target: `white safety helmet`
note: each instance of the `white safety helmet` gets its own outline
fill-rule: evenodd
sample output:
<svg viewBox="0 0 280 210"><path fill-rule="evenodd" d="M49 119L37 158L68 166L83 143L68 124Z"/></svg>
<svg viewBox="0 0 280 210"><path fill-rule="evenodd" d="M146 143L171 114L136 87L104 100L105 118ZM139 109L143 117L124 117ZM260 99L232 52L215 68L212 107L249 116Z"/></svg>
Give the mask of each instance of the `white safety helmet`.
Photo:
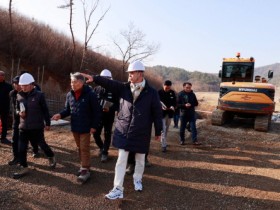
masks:
<svg viewBox="0 0 280 210"><path fill-rule="evenodd" d="M112 78L112 74L111 73L108 69L106 69L102 70L102 72L100 74L100 76Z"/></svg>
<svg viewBox="0 0 280 210"><path fill-rule="evenodd" d="M32 75L28 73L25 73L21 75L19 79L19 85L28 85L34 82L35 81Z"/></svg>
<svg viewBox="0 0 280 210"><path fill-rule="evenodd" d="M129 66L127 72L139 71L143 71L144 73L145 69L145 68L142 62L137 60L138 61L135 61L129 64Z"/></svg>

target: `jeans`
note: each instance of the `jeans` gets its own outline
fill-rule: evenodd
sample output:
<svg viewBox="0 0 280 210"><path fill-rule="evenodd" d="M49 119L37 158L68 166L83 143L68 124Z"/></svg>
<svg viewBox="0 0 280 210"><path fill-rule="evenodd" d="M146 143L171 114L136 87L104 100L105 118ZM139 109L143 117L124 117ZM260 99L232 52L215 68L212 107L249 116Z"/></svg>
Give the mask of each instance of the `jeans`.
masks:
<svg viewBox="0 0 280 210"><path fill-rule="evenodd" d="M179 120L180 116L179 114L174 114L173 119L174 123L174 127L178 127Z"/></svg>
<svg viewBox="0 0 280 210"><path fill-rule="evenodd" d="M103 116L101 124L98 127L96 131L93 136L97 145L104 155L108 155L108 152L111 142L112 129L114 120L114 113L113 115L108 113L109 114L104 114L103 112ZM102 130L104 127L104 142L102 141L101 136Z"/></svg>
<svg viewBox="0 0 280 210"><path fill-rule="evenodd" d="M19 150L18 156L19 154L20 165L24 167L27 167L27 152L29 140L31 142L37 142L40 147L44 152L47 157L49 157L49 158L54 156L54 153L46 142L44 136L44 129L36 129L32 130L20 130L19 135Z"/></svg>
<svg viewBox="0 0 280 210"><path fill-rule="evenodd" d="M161 135L161 145L162 147L166 147L167 145L167 135L168 131L171 121L172 118L169 118L169 117L167 114L162 120L163 127Z"/></svg>
<svg viewBox="0 0 280 210"><path fill-rule="evenodd" d="M195 114L191 115L192 116L181 115L180 121L181 119L180 130L180 139L183 143L185 140L185 132L188 121L190 123L191 135L192 141L193 143L197 141L197 134L196 123L196 119Z"/></svg>
<svg viewBox="0 0 280 210"><path fill-rule="evenodd" d="M80 160L82 169L83 168L90 169L90 133L82 133L84 134L73 132L73 134L78 150Z"/></svg>
<svg viewBox="0 0 280 210"><path fill-rule="evenodd" d="M128 157L129 152L122 149L119 149L118 159L115 168L114 187L115 188L117 187L118 189L123 190L124 188L123 189L124 175L125 177L127 163ZM135 155L135 159L136 163L134 172L133 177L134 179L141 180L143 176L145 165L145 154L136 153Z"/></svg>

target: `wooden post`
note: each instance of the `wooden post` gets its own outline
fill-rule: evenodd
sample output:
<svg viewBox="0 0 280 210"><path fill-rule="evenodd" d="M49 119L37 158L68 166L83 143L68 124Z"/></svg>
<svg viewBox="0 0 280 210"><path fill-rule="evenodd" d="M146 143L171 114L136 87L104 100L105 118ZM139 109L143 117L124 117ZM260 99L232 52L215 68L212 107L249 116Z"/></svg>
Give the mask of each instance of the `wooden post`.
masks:
<svg viewBox="0 0 280 210"><path fill-rule="evenodd" d="M40 71L40 67L38 67L37 78L37 84L41 83L40 82L40 75L39 77Z"/></svg>
<svg viewBox="0 0 280 210"><path fill-rule="evenodd" d="M17 75L19 75L19 73L20 61L21 61L19 57L19 59L17 69Z"/></svg>
<svg viewBox="0 0 280 210"><path fill-rule="evenodd" d="M11 72L11 81L10 82L12 83L13 76L14 68L14 59L12 59Z"/></svg>
<svg viewBox="0 0 280 210"><path fill-rule="evenodd" d="M43 90L43 86L44 74L44 64L42 70L41 83L41 90Z"/></svg>

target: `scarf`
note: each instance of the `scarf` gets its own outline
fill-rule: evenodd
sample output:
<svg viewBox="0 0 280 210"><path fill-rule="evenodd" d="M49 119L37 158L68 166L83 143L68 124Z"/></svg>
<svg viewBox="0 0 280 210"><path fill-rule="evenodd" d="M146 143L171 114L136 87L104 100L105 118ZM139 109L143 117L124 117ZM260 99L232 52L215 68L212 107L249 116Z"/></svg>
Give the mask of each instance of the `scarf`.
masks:
<svg viewBox="0 0 280 210"><path fill-rule="evenodd" d="M145 81L143 78L143 81L139 83L133 83L135 84L131 83L130 86L133 97L133 102L135 102L135 101L138 97L143 89L144 89L145 85Z"/></svg>

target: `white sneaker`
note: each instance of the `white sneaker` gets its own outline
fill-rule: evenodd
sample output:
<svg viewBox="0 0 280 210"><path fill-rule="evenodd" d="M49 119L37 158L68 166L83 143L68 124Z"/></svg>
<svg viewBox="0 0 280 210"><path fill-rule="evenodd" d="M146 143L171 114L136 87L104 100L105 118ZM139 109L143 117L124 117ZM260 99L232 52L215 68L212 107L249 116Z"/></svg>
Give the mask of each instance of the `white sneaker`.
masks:
<svg viewBox="0 0 280 210"><path fill-rule="evenodd" d="M142 184L142 180L138 180L134 179L134 187L135 191L142 191L143 187Z"/></svg>
<svg viewBox="0 0 280 210"><path fill-rule="evenodd" d="M123 198L123 191L117 188L113 188L113 190L111 190L107 195L106 193L105 197L111 200L114 200L119 198Z"/></svg>
<svg viewBox="0 0 280 210"><path fill-rule="evenodd" d="M79 181L84 183L85 182L90 178L90 173L88 169L82 169L80 174L77 179Z"/></svg>

